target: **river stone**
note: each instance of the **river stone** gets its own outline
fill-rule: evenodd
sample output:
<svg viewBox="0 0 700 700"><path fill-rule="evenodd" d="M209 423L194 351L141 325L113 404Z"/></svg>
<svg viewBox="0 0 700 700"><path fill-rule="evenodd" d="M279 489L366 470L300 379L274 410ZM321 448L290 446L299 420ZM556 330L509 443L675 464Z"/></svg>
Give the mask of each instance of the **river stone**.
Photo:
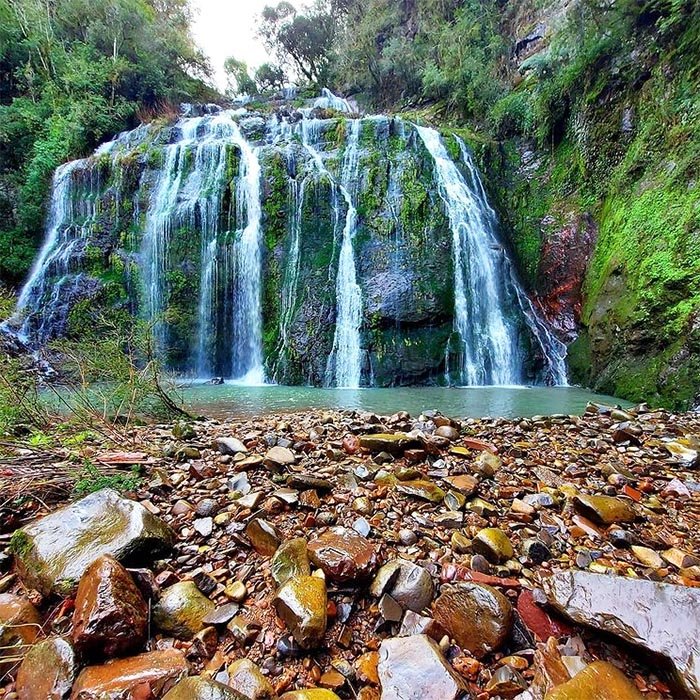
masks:
<svg viewBox="0 0 700 700"><path fill-rule="evenodd" d="M455 700L464 690L463 683L444 659L437 644L424 634L414 636L385 639L381 644L379 654L378 674L382 691L381 696L382 700Z"/></svg>
<svg viewBox="0 0 700 700"><path fill-rule="evenodd" d="M309 576L311 572L310 564L307 551L307 542L302 538L295 538L281 544L273 556L271 563L271 574L278 587L281 586L289 580L301 576Z"/></svg>
<svg viewBox="0 0 700 700"><path fill-rule="evenodd" d="M12 657L23 656L37 639L40 629L41 621L38 611L28 600L11 594L0 594L0 676L11 667L15 661L2 663L3 657Z"/></svg>
<svg viewBox="0 0 700 700"><path fill-rule="evenodd" d="M234 456L233 455L246 453L249 451L239 439L231 437L220 437L215 440L215 446L221 454Z"/></svg>
<svg viewBox="0 0 700 700"><path fill-rule="evenodd" d="M419 479L411 481L405 481L397 483L396 487L399 492L409 495L434 503L438 503L442 502L445 496L445 492L433 482L425 479Z"/></svg>
<svg viewBox="0 0 700 700"><path fill-rule="evenodd" d="M431 576L426 569L411 562L397 559L381 567L370 588L371 594L378 597L387 594L405 610L420 612L431 603L434 593L434 588Z"/></svg>
<svg viewBox="0 0 700 700"><path fill-rule="evenodd" d="M505 596L491 586L465 582L443 587L443 592L436 600L434 606L434 618L461 647L473 654L476 658L480 658L501 646L509 634L512 626L513 616L511 605Z"/></svg>
<svg viewBox="0 0 700 700"><path fill-rule="evenodd" d="M202 630L205 625L203 620L215 610L215 603L202 594L193 581L182 581L171 586L163 591L161 597L153 609L153 620L159 629L179 639L189 640Z"/></svg>
<svg viewBox="0 0 700 700"><path fill-rule="evenodd" d="M599 523L607 525L619 522L633 522L636 518L636 513L630 503L619 498L607 496L591 496L583 494L579 494L573 498L575 507L584 515Z"/></svg>
<svg viewBox="0 0 700 700"><path fill-rule="evenodd" d="M470 496L475 492L478 485L478 480L471 475L463 474L464 475L448 476L443 479L452 488L466 496Z"/></svg>
<svg viewBox="0 0 700 700"><path fill-rule="evenodd" d="M700 699L700 649L697 644L700 634L700 589L645 580L577 571L561 572L542 581L549 602L558 610L577 622L614 634L626 641L670 659L678 681L689 696Z"/></svg>
<svg viewBox="0 0 700 700"><path fill-rule="evenodd" d="M72 637L75 647L83 655L93 657L110 657L124 655L141 647L146 642L148 623L148 607L141 593L125 568L111 556L103 555L89 566L80 581L76 595Z"/></svg>
<svg viewBox="0 0 700 700"><path fill-rule="evenodd" d="M276 528L268 522L259 518L255 518L248 523L245 532L256 552L264 556L273 556L280 545L281 537Z"/></svg>
<svg viewBox="0 0 700 700"><path fill-rule="evenodd" d="M198 676L194 676L183 679L164 696L162 700L249 700L248 698L230 687L216 681Z"/></svg>
<svg viewBox="0 0 700 700"><path fill-rule="evenodd" d="M545 696L545 700L600 700L606 698L613 698L617 700L642 700L644 697L623 673L610 663L598 660L589 665L577 674L570 680L551 689Z"/></svg>
<svg viewBox="0 0 700 700"><path fill-rule="evenodd" d="M450 425L441 425L434 431L434 435L439 437L443 437L453 442L459 439L460 434L459 430Z"/></svg>
<svg viewBox="0 0 700 700"><path fill-rule="evenodd" d="M60 637L55 637L40 642L33 646L26 655L18 672L16 682L17 693L21 700L64 700L70 692L74 682L77 669L75 651L68 640Z"/></svg>
<svg viewBox="0 0 700 700"><path fill-rule="evenodd" d="M286 624L298 645L304 649L308 649L318 646L321 642L325 633L327 622L327 596L325 580L315 576L302 576L288 581L280 588L275 597L274 604L278 615Z"/></svg>
<svg viewBox="0 0 700 700"><path fill-rule="evenodd" d="M295 464L296 460L294 453L289 448L278 446L273 446L266 454L264 460L264 465L273 471L280 471L283 467Z"/></svg>
<svg viewBox="0 0 700 700"><path fill-rule="evenodd" d="M79 675L73 689L71 700L123 700L127 698L132 700L136 697L131 691L145 687L149 688L155 697L159 697L173 687L188 674L188 665L181 651L168 649L111 661L103 665L86 667Z"/></svg>
<svg viewBox="0 0 700 700"><path fill-rule="evenodd" d="M375 454L385 452L395 456L401 456L406 449L417 448L421 446L420 441L401 432L392 434L380 433L360 436L359 440L361 447Z"/></svg>
<svg viewBox="0 0 700 700"><path fill-rule="evenodd" d="M340 700L339 696L331 690L320 688L313 688L311 689L295 690L284 693L278 700Z"/></svg>
<svg viewBox="0 0 700 700"><path fill-rule="evenodd" d="M501 530L497 528L484 528L477 533L473 540L472 545L473 551L483 556L492 563L496 564L511 559L514 555L514 551L511 542L505 533Z"/></svg>
<svg viewBox="0 0 700 700"><path fill-rule="evenodd" d="M229 686L250 700L275 700L277 696L273 687L269 680L264 676L258 666L247 658L243 658L236 661L229 665L227 670L229 678L228 683Z"/></svg>
<svg viewBox="0 0 700 700"><path fill-rule="evenodd" d="M373 573L377 566L378 551L377 546L354 530L342 527L334 527L309 543L308 550L311 560L317 567L321 568L330 579L340 582L352 582L368 578Z"/></svg>
<svg viewBox="0 0 700 700"><path fill-rule="evenodd" d="M90 564L101 555L108 554L123 562L136 562L168 551L174 543L175 535L168 525L153 515L141 504L123 498L113 489L103 489L52 513L16 531L12 539L12 546L20 575L27 587L38 588L45 596L53 593L68 595L74 592L80 579Z"/></svg>

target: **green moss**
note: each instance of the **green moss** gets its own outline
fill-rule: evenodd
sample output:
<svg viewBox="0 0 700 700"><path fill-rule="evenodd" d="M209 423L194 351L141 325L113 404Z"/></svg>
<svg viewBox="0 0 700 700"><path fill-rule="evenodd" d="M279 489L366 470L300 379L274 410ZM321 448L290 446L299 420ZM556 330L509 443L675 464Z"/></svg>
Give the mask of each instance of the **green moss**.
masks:
<svg viewBox="0 0 700 700"><path fill-rule="evenodd" d="M21 529L17 529L13 534L10 540L9 547L10 550L18 559L23 560L30 554L33 546L32 541L28 535Z"/></svg>

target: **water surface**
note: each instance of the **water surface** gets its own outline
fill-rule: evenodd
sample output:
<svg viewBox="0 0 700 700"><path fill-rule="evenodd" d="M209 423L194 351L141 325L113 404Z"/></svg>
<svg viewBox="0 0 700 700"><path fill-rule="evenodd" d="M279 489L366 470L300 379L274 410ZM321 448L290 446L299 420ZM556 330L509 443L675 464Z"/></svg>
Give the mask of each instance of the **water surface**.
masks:
<svg viewBox="0 0 700 700"><path fill-rule="evenodd" d="M534 415L581 414L589 401L611 405L631 406L626 402L576 387L412 387L344 389L272 385L251 387L228 383L218 386L196 384L183 388L182 393L186 406L194 412L213 418L230 418L311 409L360 409L386 415L404 410L415 416L428 409L438 410L449 417L529 417Z"/></svg>

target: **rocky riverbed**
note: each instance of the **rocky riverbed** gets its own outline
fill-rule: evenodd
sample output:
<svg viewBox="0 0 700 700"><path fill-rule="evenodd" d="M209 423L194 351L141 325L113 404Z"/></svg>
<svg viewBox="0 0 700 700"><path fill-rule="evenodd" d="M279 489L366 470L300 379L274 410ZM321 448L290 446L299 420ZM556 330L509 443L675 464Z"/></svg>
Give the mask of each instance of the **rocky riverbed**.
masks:
<svg viewBox="0 0 700 700"><path fill-rule="evenodd" d="M355 412L311 412L233 422L200 421L132 429L140 451L125 454L103 444L92 446L94 462L143 465L144 477L137 491L123 494L106 488L18 525L0 558L0 669L3 700L124 700L128 699L287 700L441 700L507 698L531 700L700 698L700 532L700 417L638 408L627 412L591 404L583 417L557 416L518 420L490 419L454 421L435 413L385 417Z"/></svg>

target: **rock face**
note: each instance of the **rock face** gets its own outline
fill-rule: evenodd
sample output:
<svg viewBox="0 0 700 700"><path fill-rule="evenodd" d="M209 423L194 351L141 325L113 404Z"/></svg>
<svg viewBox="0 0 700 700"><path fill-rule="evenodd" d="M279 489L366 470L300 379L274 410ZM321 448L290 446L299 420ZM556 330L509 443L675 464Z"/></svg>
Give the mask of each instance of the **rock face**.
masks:
<svg viewBox="0 0 700 700"><path fill-rule="evenodd" d="M136 698L130 691L146 689L157 697L162 695L176 685L188 672L188 665L182 653L176 650L166 650L147 653L133 657L112 661L100 666L91 666L84 669L79 675L72 692L71 700L120 700ZM141 697L150 697L144 691Z"/></svg>
<svg viewBox="0 0 700 700"><path fill-rule="evenodd" d="M67 639L56 637L36 643L26 655L18 672L16 682L17 694L21 700L63 700L68 697L74 682L77 669L76 659L74 649Z"/></svg>
<svg viewBox="0 0 700 700"><path fill-rule="evenodd" d="M545 700L603 700L608 697L617 700L643 700L643 696L621 671L611 664L603 661L596 661L578 673L569 681L557 686L546 694Z"/></svg>
<svg viewBox="0 0 700 700"><path fill-rule="evenodd" d="M115 490L103 489L38 520L15 532L11 541L19 572L27 586L36 588L46 595L51 593L68 594L73 592L88 566L101 555L110 555L121 561L135 561L147 555L152 556L170 549L174 542L174 534L168 526L138 503L122 498Z"/></svg>
<svg viewBox="0 0 700 700"><path fill-rule="evenodd" d="M327 597L325 581L320 578L312 576L302 576L290 580L280 588L274 600L275 609L290 630L297 643L304 649L309 649L319 645L325 633L327 621Z"/></svg>
<svg viewBox="0 0 700 700"><path fill-rule="evenodd" d="M212 680L200 677L190 677L182 680L163 697L163 700L250 700L246 697L230 687Z"/></svg>
<svg viewBox="0 0 700 700"><path fill-rule="evenodd" d="M677 679L687 695L700 699L700 651L697 641L700 637L700 589L648 581L576 571L558 573L543 582L549 603L573 620L616 635L629 642L667 658L672 664Z"/></svg>
<svg viewBox="0 0 700 700"><path fill-rule="evenodd" d="M505 596L490 586L472 583L459 583L445 588L434 604L434 618L462 648L472 653L476 658L480 658L498 648L506 639L511 629L513 616L511 605Z"/></svg>
<svg viewBox="0 0 700 700"><path fill-rule="evenodd" d="M2 663L3 657L13 657L22 656L35 641L39 635L41 621L38 612L30 602L17 596L6 594L0 594L0 672L4 672L13 665L9 662Z"/></svg>
<svg viewBox="0 0 700 700"><path fill-rule="evenodd" d="M377 547L369 540L351 529L342 527L336 527L329 530L308 544L309 558L317 566L331 579L340 582L361 580L369 577L377 567L378 559Z"/></svg>
<svg viewBox="0 0 700 700"><path fill-rule="evenodd" d="M163 592L160 599L153 610L153 620L160 629L180 639L189 640L204 628L204 618L215 609L215 604L201 593L193 581L182 581L171 586Z"/></svg>
<svg viewBox="0 0 700 700"><path fill-rule="evenodd" d="M76 596L72 638L77 650L89 657L108 657L119 656L139 649L146 642L148 622L148 608L139 590L125 568L109 555L104 555L90 565L81 579Z"/></svg>
<svg viewBox="0 0 700 700"><path fill-rule="evenodd" d="M463 690L463 684L444 659L437 644L424 634L415 636L387 639L382 642L379 651L378 673L382 691L381 700L456 700Z"/></svg>

